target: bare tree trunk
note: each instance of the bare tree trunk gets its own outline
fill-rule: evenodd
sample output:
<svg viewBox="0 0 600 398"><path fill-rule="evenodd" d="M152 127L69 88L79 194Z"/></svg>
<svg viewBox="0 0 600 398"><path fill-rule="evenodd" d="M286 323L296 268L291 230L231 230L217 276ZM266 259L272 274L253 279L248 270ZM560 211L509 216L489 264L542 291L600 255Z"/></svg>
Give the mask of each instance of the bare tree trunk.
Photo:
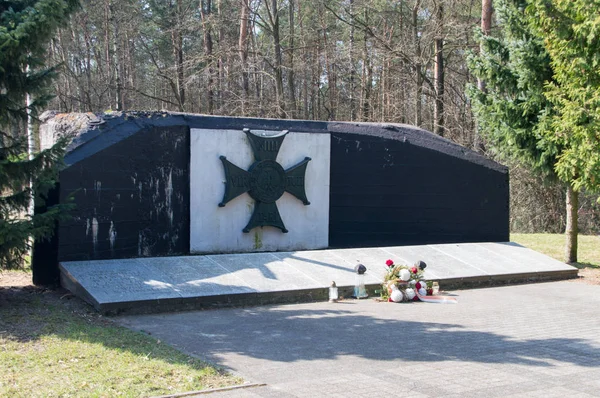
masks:
<svg viewBox="0 0 600 398"><path fill-rule="evenodd" d="M215 101L215 106L218 113L223 105L223 82L225 78L225 67L226 61L224 60L225 36L224 32L225 26L223 22L222 5L222 0L217 0L217 19L218 23L217 42L217 55L218 53L216 80L217 78ZM227 64L230 64L229 54L227 57Z"/></svg>
<svg viewBox="0 0 600 398"><path fill-rule="evenodd" d="M444 25L443 20L443 3L439 2L437 5L436 16L437 29L438 31L435 40L435 54L434 77L435 96L434 111L434 133L444 137L444 81L443 40L443 29Z"/></svg>
<svg viewBox="0 0 600 398"><path fill-rule="evenodd" d="M26 100L25 107L26 105L27 125L26 130L27 136L28 159L31 160L34 158L35 146L35 130L34 125L35 117L32 106L33 104L33 99L30 93L28 91L26 94ZM30 216L34 216L34 198L33 193L29 199L27 214ZM32 193L33 191L33 178L29 178L29 187ZM27 76L30 72L30 67L28 63L25 69ZM30 238L30 244L32 239Z"/></svg>
<svg viewBox="0 0 600 398"><path fill-rule="evenodd" d="M294 20L295 6L294 0L289 0L289 22L290 36L289 40L290 44L289 53L289 62L288 81L289 101L290 103L288 108L290 113L291 118L296 118L296 102L295 87L294 64L294 37L295 33L294 28Z"/></svg>
<svg viewBox="0 0 600 398"><path fill-rule="evenodd" d="M408 99L410 95L409 90L410 92L407 76L406 60L400 59L398 60L399 66L399 83L400 87L399 98L400 108L400 115L398 119L400 123L407 123L409 119L409 114ZM407 27L405 23L405 13L400 13L400 32L406 31ZM400 6L403 10L405 1L400 1Z"/></svg>
<svg viewBox="0 0 600 398"><path fill-rule="evenodd" d="M94 93L94 109L98 109L98 107L110 107L110 105L104 102L105 89L104 86L111 77L107 76L111 73L106 64L106 59L104 59L102 52L102 43L101 41L96 45L91 45L90 48L92 49L95 60L97 64L97 68L96 77L98 80L91 84L90 88ZM89 26L86 27L86 31L90 32L90 37L92 32ZM101 33L98 34L101 38ZM105 26L101 27L105 29Z"/></svg>
<svg viewBox="0 0 600 398"><path fill-rule="evenodd" d="M570 264L577 262L578 234L578 192L574 190L572 185L568 183L566 197L566 210L567 214L566 221L566 231L565 262Z"/></svg>
<svg viewBox="0 0 600 398"><path fill-rule="evenodd" d="M91 73L92 69L91 54L92 54L89 31L86 23L83 30L85 46L86 55L85 59L86 63L86 72L85 70L86 79L87 107L86 111L93 112L94 108L93 101L91 97L92 87L92 80Z"/></svg>
<svg viewBox="0 0 600 398"><path fill-rule="evenodd" d="M313 55L313 60L312 65L313 65L311 78L312 82L312 90L311 94L313 119L316 120L321 120L321 112L320 83L321 73L322 67L320 54L321 50L320 37L317 41L315 49Z"/></svg>
<svg viewBox="0 0 600 398"><path fill-rule="evenodd" d="M336 76L333 63L330 54L327 34L327 30L325 25L325 21L322 21L323 38L324 46L325 62L327 77L328 85L329 99L328 120L336 120L336 109L337 105L336 100Z"/></svg>
<svg viewBox="0 0 600 398"><path fill-rule="evenodd" d="M253 64L252 65L252 77L254 80L255 91L254 95L255 99L255 106L252 112L253 115L264 116L264 87L263 83L264 79L264 74L259 68L260 63L258 55L259 55L257 39L255 31L256 23L254 19L257 15L253 15L250 21L252 22L250 26L252 50L251 52Z"/></svg>
<svg viewBox="0 0 600 398"><path fill-rule="evenodd" d="M131 109L130 98L131 97L127 94L131 91L127 90L132 87L130 78L130 74L129 61L131 54L131 47L130 42L127 29L123 35L123 39L122 44L124 47L123 52L122 50L123 56L121 65L122 75L122 81L123 89L122 100L124 109Z"/></svg>
<svg viewBox="0 0 600 398"><path fill-rule="evenodd" d="M305 66L303 69L302 95L303 111L303 119L309 119L310 112L309 101L309 91L310 73L309 68ZM302 52L304 65L308 65L312 64L310 61L310 53L307 48L304 31L304 27L303 20L301 13L302 8L300 5L298 8L298 16L300 31L300 36L302 40Z"/></svg>
<svg viewBox="0 0 600 398"><path fill-rule="evenodd" d="M213 49L213 45L211 31L208 20L207 19L211 12L211 0L201 0L200 5L200 11L203 30L204 47L206 60L208 67L208 73L207 108L208 114L213 114L214 110L214 92L213 83L214 85L213 76L213 61L212 57Z"/></svg>
<svg viewBox="0 0 600 398"><path fill-rule="evenodd" d="M484 35L489 36L491 32L492 17L493 13L493 9L492 0L482 0L482 8L481 25L481 29ZM480 91L485 91L485 83L482 79L478 79L478 87ZM484 50L480 46L480 51Z"/></svg>
<svg viewBox="0 0 600 398"><path fill-rule="evenodd" d="M391 90L392 64L391 59L388 52L382 54L380 65L384 66L380 70L380 74L381 84L379 84L380 98L379 122L388 121L391 113L391 102L390 98L392 89ZM384 29L385 38L387 47L392 48L394 40L394 26L387 23Z"/></svg>
<svg viewBox="0 0 600 398"><path fill-rule="evenodd" d="M129 72L128 75L128 79L129 89L133 91L136 89L136 73L135 56L134 58L135 50L135 40L127 35L126 37L128 45L127 58L127 63ZM131 95L129 101L129 107L133 109L140 109L139 104L136 103L136 99L135 95Z"/></svg>
<svg viewBox="0 0 600 398"><path fill-rule="evenodd" d="M283 85L282 57L280 37L280 28L278 2L277 0L271 0L270 7L267 7L273 36L273 41L275 57L275 75L276 91L277 113L279 118L286 118ZM267 1L267 6L270 4Z"/></svg>
<svg viewBox="0 0 600 398"><path fill-rule="evenodd" d="M493 11L493 7L492 0L482 0L482 8L481 23L481 27L483 34L487 36L491 34L491 28ZM479 132L479 127L476 123L473 133L473 146L475 150L483 150L483 144ZM480 91L485 92L486 90L486 85L483 79L478 78L477 84ZM483 52L483 44L480 47L480 52Z"/></svg>
<svg viewBox="0 0 600 398"><path fill-rule="evenodd" d="M370 121L371 109L372 85L373 83L373 70L371 61L368 50L367 43L367 39L365 36L363 51L363 76L362 78L363 94L361 111L362 115L361 120L364 121Z"/></svg>
<svg viewBox="0 0 600 398"><path fill-rule="evenodd" d="M176 91L178 107L180 111L185 111L185 92L184 73L183 46L182 21L183 15L182 4L182 0L177 0L175 12L175 17L174 26L171 32L171 39L173 47L173 56L175 61L176 75Z"/></svg>
<svg viewBox="0 0 600 398"><path fill-rule="evenodd" d="M70 112L72 111L72 107L71 100L72 96L70 80L69 78L65 76L64 93L63 97L67 99L63 99L64 109L65 111ZM57 36L58 45L60 50L60 60L66 68L67 62L67 58L63 36L63 30L59 28Z"/></svg>
<svg viewBox="0 0 600 398"><path fill-rule="evenodd" d="M113 54L114 58L113 62L114 68L114 79L116 87L115 98L115 111L123 111L123 94L122 85L121 66L119 42L120 36L119 27L119 22L115 16L113 5L110 1L109 3L109 17L114 30L113 39Z"/></svg>
<svg viewBox="0 0 600 398"><path fill-rule="evenodd" d="M382 65L385 65L380 70L380 76L379 78L381 83L378 87L378 96L379 108L377 119L372 120L381 122L385 120L385 114L386 110L385 105L386 94L387 84L387 71L389 71L389 65L385 59L387 57L383 56Z"/></svg>
<svg viewBox="0 0 600 398"><path fill-rule="evenodd" d="M362 84L363 88L362 109L362 114L361 121L369 121L371 114L371 102L373 79L373 69L368 46L368 36L365 31L363 42L363 69ZM367 25L369 15L367 9L364 9L364 20Z"/></svg>
<svg viewBox="0 0 600 398"><path fill-rule="evenodd" d="M353 121L357 119L356 100L355 94L356 86L356 72L354 55L355 37L354 15L354 11L353 6L354 0L349 0L349 10L351 14L351 19L349 43L349 51L350 73L350 78L349 76L350 84L349 92L350 112L350 120Z"/></svg>
<svg viewBox="0 0 600 398"><path fill-rule="evenodd" d="M238 47L239 45L239 52L241 61L243 94L242 103L242 115L246 115L249 97L248 56L248 29L249 7L248 0L241 0L240 26Z"/></svg>
<svg viewBox="0 0 600 398"><path fill-rule="evenodd" d="M423 86L422 65L420 61L421 57L421 52L420 39L418 25L418 12L421 4L421 0L417 0L412 10L413 39L414 41L416 64L415 62L416 85L415 108L415 125L420 127L422 123L422 104Z"/></svg>
<svg viewBox="0 0 600 398"><path fill-rule="evenodd" d="M108 82L108 101L110 109L115 109L114 100L115 98L112 94L113 77L114 77L113 71L113 67L111 45L110 33L111 29L111 0L105 0L104 7L104 38L105 56L107 68L106 67Z"/></svg>

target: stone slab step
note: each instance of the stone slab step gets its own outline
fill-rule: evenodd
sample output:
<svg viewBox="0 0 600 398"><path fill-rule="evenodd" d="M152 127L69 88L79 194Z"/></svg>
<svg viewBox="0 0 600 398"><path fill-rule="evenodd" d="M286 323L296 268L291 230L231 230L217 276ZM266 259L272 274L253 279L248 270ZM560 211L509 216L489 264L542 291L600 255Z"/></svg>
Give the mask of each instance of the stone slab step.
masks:
<svg viewBox="0 0 600 398"><path fill-rule="evenodd" d="M359 263L366 265L365 284L372 295L379 288L386 272L385 260L392 259L397 264L411 265L418 260L424 260L428 265L425 271L425 279L438 281L443 290L462 288L576 278L578 269L514 243L471 243L304 251L207 255L61 262L61 284L73 293L91 304L99 311L107 314L156 312L228 306L255 305L326 300L330 283L335 280L342 296L350 297L355 281L354 266Z"/></svg>

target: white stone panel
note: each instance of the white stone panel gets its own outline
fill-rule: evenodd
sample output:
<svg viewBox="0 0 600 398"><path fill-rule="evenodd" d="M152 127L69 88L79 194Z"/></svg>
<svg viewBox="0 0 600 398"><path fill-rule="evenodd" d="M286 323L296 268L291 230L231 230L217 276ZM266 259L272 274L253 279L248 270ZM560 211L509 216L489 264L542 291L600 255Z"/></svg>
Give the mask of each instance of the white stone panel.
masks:
<svg viewBox="0 0 600 398"><path fill-rule="evenodd" d="M247 171L254 159L250 144L244 132L240 130L191 129L190 194L190 249L192 253L204 253L282 251L326 248L328 244L330 167L330 134L288 132L283 142L276 160L287 170L309 156L312 160L307 165L305 182L306 192L310 205L305 206L301 201L286 192L276 203L283 221L289 232L285 233L274 227L256 227L248 233L241 232L249 221L254 209L254 200L246 193L241 195L227 203L225 207L217 207L223 198L225 187L225 175L220 156L225 156L230 162ZM266 131L253 130L253 133L263 133Z"/></svg>

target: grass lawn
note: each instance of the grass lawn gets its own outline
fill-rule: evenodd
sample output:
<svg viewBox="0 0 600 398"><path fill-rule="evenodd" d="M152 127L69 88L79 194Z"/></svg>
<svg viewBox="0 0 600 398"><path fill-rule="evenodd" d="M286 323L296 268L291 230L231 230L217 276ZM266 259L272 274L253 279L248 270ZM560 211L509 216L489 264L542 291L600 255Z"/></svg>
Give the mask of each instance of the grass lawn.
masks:
<svg viewBox="0 0 600 398"><path fill-rule="evenodd" d="M510 237L512 241L542 253L561 261L564 261L565 241L565 235L561 234L516 234L512 233ZM578 263L573 265L579 268L583 268L587 267L594 268L600 268L600 236L582 235L578 235Z"/></svg>
<svg viewBox="0 0 600 398"><path fill-rule="evenodd" d="M579 269L579 281L589 284L600 285L600 236L582 235L578 235L578 263L571 264ZM565 235L561 234L510 234L511 241L515 242L561 261L564 261L565 239Z"/></svg>
<svg viewBox="0 0 600 398"><path fill-rule="evenodd" d="M0 396L21 397L112 397L121 396L130 397L160 395L238 384L243 381L197 359L187 356L149 336L117 326L107 319L99 315L90 307L61 290L52 291L39 289L32 286L9 287L0 283ZM0 282L11 273L6 272L0 275ZM25 274L25 278L31 279L31 274Z"/></svg>

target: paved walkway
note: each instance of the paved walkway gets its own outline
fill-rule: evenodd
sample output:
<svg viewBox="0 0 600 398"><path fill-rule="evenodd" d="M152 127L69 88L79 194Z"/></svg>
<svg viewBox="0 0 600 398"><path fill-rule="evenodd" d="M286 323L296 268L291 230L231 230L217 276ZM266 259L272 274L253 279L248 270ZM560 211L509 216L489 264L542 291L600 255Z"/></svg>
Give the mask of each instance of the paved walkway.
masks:
<svg viewBox="0 0 600 398"><path fill-rule="evenodd" d="M264 383L268 386L217 393L219 397L369 397L377 396L442 397L600 397L600 287L573 282L556 282L462 291L455 292L459 300L457 305L416 303L406 304L380 303L370 300L213 310L182 313L132 316L117 318L120 323L133 329L151 332L153 336L184 351L230 369L250 382Z"/></svg>
<svg viewBox="0 0 600 398"><path fill-rule="evenodd" d="M417 303L406 304L380 303L370 300L213 310L183 313L132 316L117 318L120 323L133 329L142 330L184 351L225 367L242 376L249 382L266 383L267 386L217 393L218 397L369 397L377 396L438 397L600 397L600 287L573 282L556 282L461 291L456 292L460 302L456 305Z"/></svg>

